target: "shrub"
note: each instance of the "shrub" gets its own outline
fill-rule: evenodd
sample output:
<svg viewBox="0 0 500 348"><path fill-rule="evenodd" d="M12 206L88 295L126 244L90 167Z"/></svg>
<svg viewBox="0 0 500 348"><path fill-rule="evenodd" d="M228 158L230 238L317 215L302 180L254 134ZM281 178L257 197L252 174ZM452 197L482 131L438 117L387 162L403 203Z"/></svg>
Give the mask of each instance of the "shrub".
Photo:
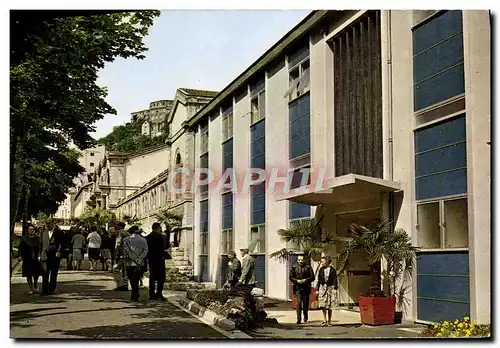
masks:
<svg viewBox="0 0 500 348"><path fill-rule="evenodd" d="M491 337L491 325L483 325L471 323L469 317L464 317L463 320L456 319L453 321L447 321L439 322L434 325L430 326L422 332L421 336L424 337L449 338L478 337Z"/></svg>
<svg viewBox="0 0 500 348"><path fill-rule="evenodd" d="M164 281L171 283L175 283L190 282L195 280L193 278L179 272L178 268L167 268L166 271L166 280Z"/></svg>

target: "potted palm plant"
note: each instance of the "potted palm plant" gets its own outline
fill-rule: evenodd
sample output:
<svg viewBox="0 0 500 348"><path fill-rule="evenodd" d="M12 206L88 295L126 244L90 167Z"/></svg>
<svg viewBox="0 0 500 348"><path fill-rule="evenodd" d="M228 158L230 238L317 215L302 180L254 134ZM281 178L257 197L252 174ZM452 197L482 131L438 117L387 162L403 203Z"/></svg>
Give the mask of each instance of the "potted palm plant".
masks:
<svg viewBox="0 0 500 348"><path fill-rule="evenodd" d="M272 253L269 257L289 262L294 254L298 252L304 253L308 262L313 261L317 262L317 266L315 272L316 276L320 266L319 262L323 253L332 242L331 237L323 237L321 225L322 217L318 219L304 219L291 221L288 229L282 229L278 230L278 234L284 242L294 247L284 248ZM316 292L314 286L311 290L310 303L310 309L315 309L315 304ZM292 298L292 308L296 306L295 298Z"/></svg>
<svg viewBox="0 0 500 348"><path fill-rule="evenodd" d="M392 224L388 220L374 221L364 226L353 223L350 227L348 237L334 237L334 241L347 243L338 256L340 266L339 273L345 271L349 265L349 260L353 254L361 252L366 254L367 259L372 279L368 296L359 295L359 302L361 321L366 324L375 325L393 324L395 320L396 296L398 291L404 294L407 289L403 280L410 278L416 254L417 248L411 245L411 240L405 231L401 229L393 229ZM383 260L387 260L387 267L390 285L389 296L384 296L381 285L381 264Z"/></svg>

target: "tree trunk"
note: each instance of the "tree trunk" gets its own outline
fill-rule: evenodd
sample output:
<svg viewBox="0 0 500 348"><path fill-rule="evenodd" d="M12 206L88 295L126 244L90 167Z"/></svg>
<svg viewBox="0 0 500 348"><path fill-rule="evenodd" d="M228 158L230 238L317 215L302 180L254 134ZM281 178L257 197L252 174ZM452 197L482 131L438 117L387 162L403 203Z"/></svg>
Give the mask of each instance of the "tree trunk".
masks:
<svg viewBox="0 0 500 348"><path fill-rule="evenodd" d="M381 289L381 277L380 266L381 268L380 262L378 262L370 266L370 272L372 276L372 283L370 287L370 296L373 297L382 297L383 293Z"/></svg>

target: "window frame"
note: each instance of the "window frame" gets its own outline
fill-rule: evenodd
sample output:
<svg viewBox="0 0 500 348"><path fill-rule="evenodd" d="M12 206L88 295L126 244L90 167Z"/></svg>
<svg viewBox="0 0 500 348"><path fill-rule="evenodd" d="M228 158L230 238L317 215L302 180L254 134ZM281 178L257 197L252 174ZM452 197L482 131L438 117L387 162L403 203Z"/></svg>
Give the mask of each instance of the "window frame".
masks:
<svg viewBox="0 0 500 348"><path fill-rule="evenodd" d="M222 229L221 232L221 255L227 255L230 251L234 251L234 229L232 228L228 228L226 229ZM224 236L226 233L226 240L224 244ZM230 240L227 239L227 236L230 236Z"/></svg>
<svg viewBox="0 0 500 348"><path fill-rule="evenodd" d="M265 88L263 88L257 92L251 97L250 102L251 108L250 112L251 116L251 126L252 126L262 120L265 119L266 107L265 109L266 97L266 92ZM255 101L257 101L257 108L255 111L253 110L254 102ZM263 107L260 106L263 101ZM257 117L253 116L257 113Z"/></svg>
<svg viewBox="0 0 500 348"><path fill-rule="evenodd" d="M308 56L304 58L293 66L289 66L288 73L288 79L289 81L288 88L289 93L288 98L288 102L290 103L294 101L310 91L310 71L311 67L310 60L310 53ZM307 70L309 71L309 78L307 82L306 86L302 92L300 92L300 88L299 84ZM298 72L298 76L294 79L291 75L296 72ZM307 64L308 66L305 70L304 65Z"/></svg>
<svg viewBox="0 0 500 348"><path fill-rule="evenodd" d="M210 243L209 240L210 219L209 206L209 202L208 198L203 200L202 201L201 199L199 203L200 207L199 206L200 212L200 220L199 222L200 226L200 230L199 234L200 238L200 249L198 255L199 256L207 256L208 258L209 252ZM207 231L202 231L201 215L201 204L203 203L206 202L207 204ZM203 241L205 237L206 239L206 253L203 253L204 249L204 246Z"/></svg>
<svg viewBox="0 0 500 348"><path fill-rule="evenodd" d="M249 250L249 254L256 255L266 255L267 251L266 234L266 224L264 223L262 224L258 224L250 225L250 231L249 229L250 237L250 242L251 244L253 240L252 237L253 231L252 233L253 228L258 230L257 234L258 234L260 238L261 234L263 234L263 241L261 239L258 243L258 245L263 247L263 252L259 247L259 251L256 252L254 248L254 250ZM261 229L263 229L263 232L261 232Z"/></svg>
<svg viewBox="0 0 500 348"><path fill-rule="evenodd" d="M420 251L424 252L461 251L469 251L469 243L467 237L467 247L446 247L445 243L447 230L446 229L445 212L444 208L445 202L450 202L452 201L465 200L469 205L467 192L463 194L460 194L428 199L416 201L415 208L415 213L417 224L415 227L416 231L416 243L419 248L420 246L420 239L421 234L420 225L418 219L418 206L426 204L437 203L439 204L439 222L440 244L440 248L420 248L419 252ZM467 236L469 236L469 229L467 229Z"/></svg>
<svg viewBox="0 0 500 348"><path fill-rule="evenodd" d="M224 115L222 115L222 143L223 143L233 138L233 112L231 111Z"/></svg>

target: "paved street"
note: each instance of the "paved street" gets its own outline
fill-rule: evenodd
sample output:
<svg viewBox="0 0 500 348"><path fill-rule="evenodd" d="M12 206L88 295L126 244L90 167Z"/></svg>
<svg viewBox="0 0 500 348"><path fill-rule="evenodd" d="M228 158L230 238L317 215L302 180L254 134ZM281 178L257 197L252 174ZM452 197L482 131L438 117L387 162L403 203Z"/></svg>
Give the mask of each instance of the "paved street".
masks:
<svg viewBox="0 0 500 348"><path fill-rule="evenodd" d="M163 303L147 300L147 289L141 289L141 302L133 303L128 300L129 292L113 292L114 283L110 274L106 272L74 272L62 271L58 279L59 285L55 295L50 296L28 295L28 288L23 278L17 273L12 277L10 293L10 338L92 339L227 339L222 334L169 303Z"/></svg>

